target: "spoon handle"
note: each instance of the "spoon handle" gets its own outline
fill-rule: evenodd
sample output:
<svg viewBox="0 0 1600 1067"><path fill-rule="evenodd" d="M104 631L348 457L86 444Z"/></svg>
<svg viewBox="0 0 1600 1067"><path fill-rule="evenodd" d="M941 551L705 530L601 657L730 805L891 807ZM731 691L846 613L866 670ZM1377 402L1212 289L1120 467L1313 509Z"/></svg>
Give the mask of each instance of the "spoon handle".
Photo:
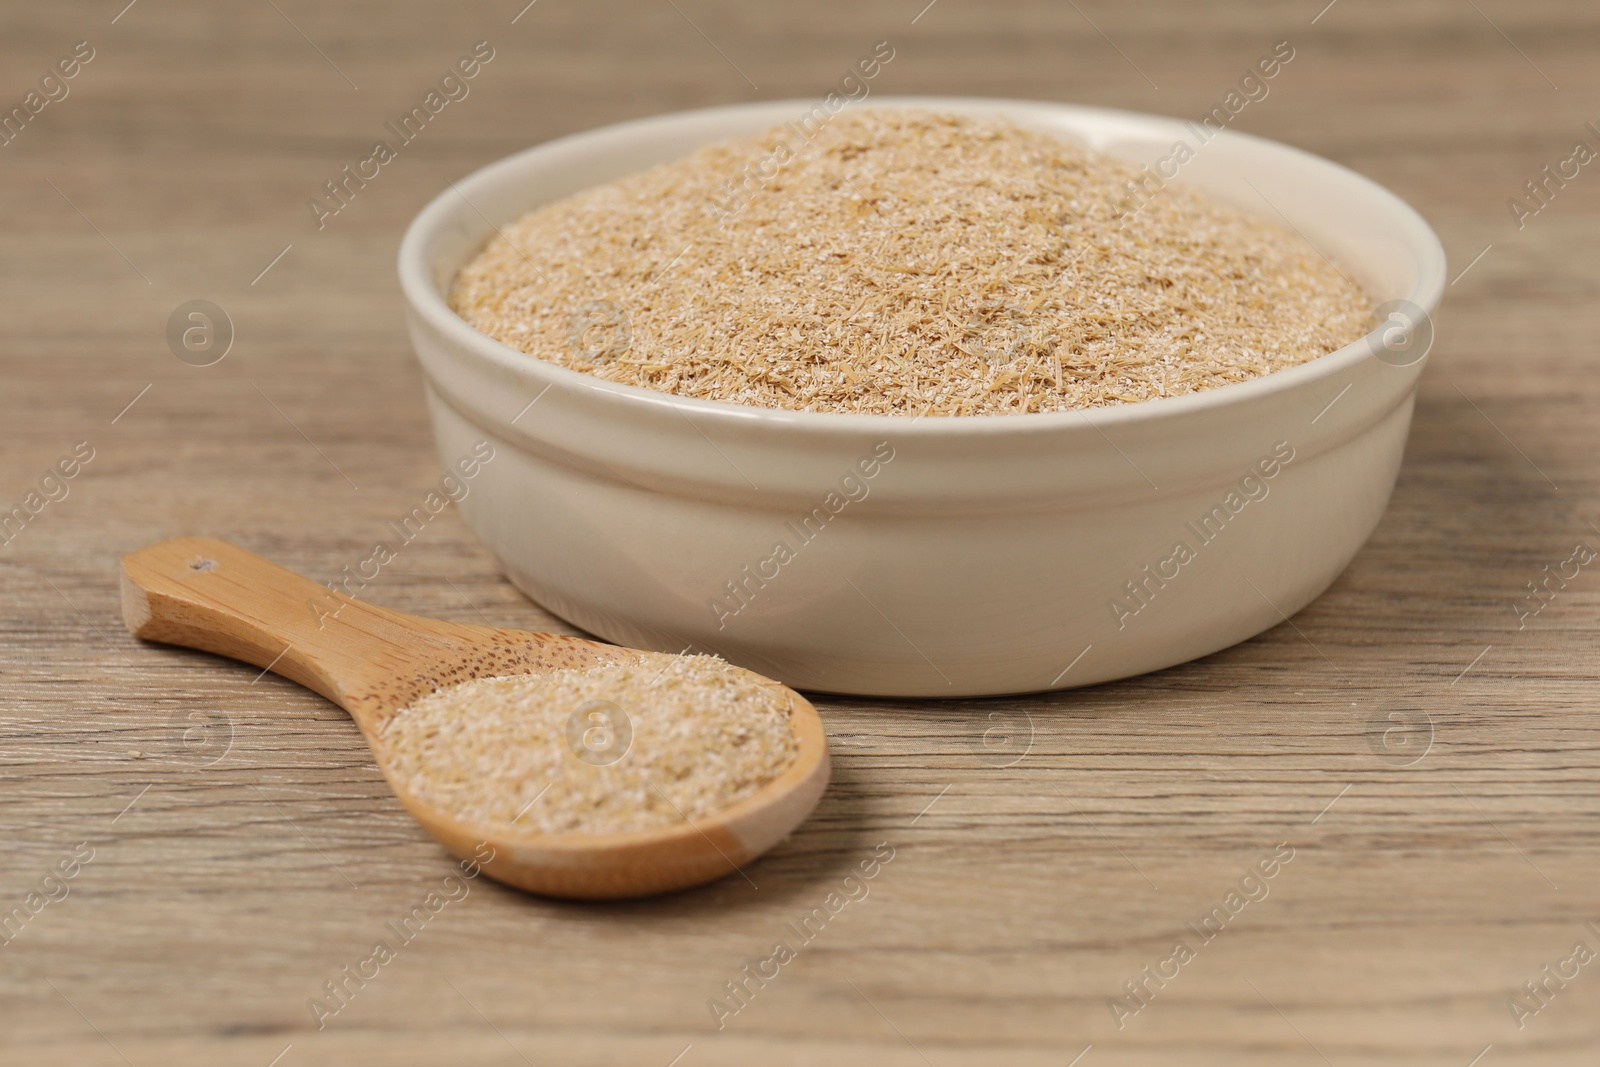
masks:
<svg viewBox="0 0 1600 1067"><path fill-rule="evenodd" d="M413 669L418 662L458 655L470 640L452 631L473 629L407 615L354 600L219 539L187 537L163 541L126 555L122 561L122 603L125 625L136 637L208 651L269 669L338 703L361 720L369 702L362 697L374 681Z"/></svg>

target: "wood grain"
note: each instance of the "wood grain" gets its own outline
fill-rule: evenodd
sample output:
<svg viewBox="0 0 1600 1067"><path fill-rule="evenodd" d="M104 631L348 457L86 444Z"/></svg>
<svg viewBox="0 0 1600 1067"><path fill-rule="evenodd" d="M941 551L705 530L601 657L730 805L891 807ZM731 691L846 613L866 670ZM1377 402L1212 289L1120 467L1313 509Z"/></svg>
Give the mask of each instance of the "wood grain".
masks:
<svg viewBox="0 0 1600 1067"><path fill-rule="evenodd" d="M1600 10L1571 0L1076 3L559 3L518 3L143 3L16 5L0 16L0 104L11 107L76 40L91 40L97 56L0 156L1 510L10 510L81 440L95 456L0 552L0 921L38 890L57 894L0 946L0 1061L86 1064L855 1064L1426 1064L1592 1064L1600 1047L1600 968L1587 966L1518 1024L1509 999L1600 931L1600 751L1595 656L1600 579L1586 568L1519 629L1524 587L1584 541L1599 548L1600 174L1587 167L1519 230L1506 204L1596 121ZM1031 699L910 703L818 699L833 741L834 779L815 816L742 879L622 907L549 903L477 879L318 1026L310 1006L457 867L397 806L343 711L285 681L225 660L135 642L118 624L117 558L163 536L218 535L321 580L358 561L439 479L391 263L401 229L447 181L529 144L610 121L711 103L819 95L880 38L898 49L873 91L1030 96L1198 117L1279 39L1298 54L1237 126L1341 161L1404 195L1438 227L1457 273L1490 248L1447 292L1403 470L1384 523L1336 586L1289 624L1200 662L1119 684ZM514 591L449 510L385 568L365 597L386 607L465 622L571 632ZM305 202L478 40L497 55L458 101L320 233ZM237 333L228 357L208 368L179 362L164 337L172 310L199 297L223 306ZM1211 941L1187 932L1282 843L1295 853ZM782 939L799 952L718 1027L708 1004ZM1195 956L1120 1025L1111 1003L1182 938ZM802 945L788 926L820 907L828 922Z"/></svg>

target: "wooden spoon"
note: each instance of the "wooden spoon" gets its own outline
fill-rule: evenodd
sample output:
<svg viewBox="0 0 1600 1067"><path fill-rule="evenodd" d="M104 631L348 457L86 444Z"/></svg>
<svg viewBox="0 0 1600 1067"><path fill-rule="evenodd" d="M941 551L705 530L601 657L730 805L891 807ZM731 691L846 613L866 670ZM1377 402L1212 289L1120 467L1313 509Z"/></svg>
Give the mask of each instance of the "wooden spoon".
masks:
<svg viewBox="0 0 1600 1067"><path fill-rule="evenodd" d="M463 821L415 796L389 770L381 738L384 725L400 708L440 688L481 677L589 667L622 659L630 650L573 637L453 623L395 612L346 597L218 539L178 538L150 546L123 557L122 607L126 626L136 637L204 650L273 670L344 707L360 728L395 794L412 816L456 857L478 861L485 872L501 881L539 894L582 899L628 898L696 885L730 874L783 838L811 812L828 782L829 762L823 728L812 704L790 690L790 723L799 749L794 763L757 793L709 817L645 831L609 834L521 832Z"/></svg>

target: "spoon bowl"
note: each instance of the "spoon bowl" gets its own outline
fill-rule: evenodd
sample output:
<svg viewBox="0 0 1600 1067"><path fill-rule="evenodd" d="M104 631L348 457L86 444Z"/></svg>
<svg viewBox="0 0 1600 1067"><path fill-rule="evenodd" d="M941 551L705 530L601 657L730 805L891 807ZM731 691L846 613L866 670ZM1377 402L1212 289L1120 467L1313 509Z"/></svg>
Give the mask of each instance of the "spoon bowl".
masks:
<svg viewBox="0 0 1600 1067"><path fill-rule="evenodd" d="M782 839L813 810L829 779L829 762L822 723L810 702L784 686L797 753L792 764L755 793L706 817L646 830L610 834L525 832L461 819L418 796L391 770L382 739L385 726L398 711L431 692L477 678L588 668L627 660L634 651L568 636L438 621L378 607L338 593L221 540L179 537L152 545L122 558L122 610L127 629L138 638L213 652L267 669L309 688L344 708L360 728L394 794L416 821L457 858L473 861L499 881L542 895L578 899L609 899L641 896L694 886L734 873Z"/></svg>

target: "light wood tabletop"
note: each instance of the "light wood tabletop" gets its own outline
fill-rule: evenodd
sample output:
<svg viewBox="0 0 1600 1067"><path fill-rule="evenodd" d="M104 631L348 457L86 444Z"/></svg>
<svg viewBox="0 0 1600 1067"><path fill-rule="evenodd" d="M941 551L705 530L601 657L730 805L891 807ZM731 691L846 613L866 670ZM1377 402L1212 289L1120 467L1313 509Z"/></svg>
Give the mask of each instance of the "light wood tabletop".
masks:
<svg viewBox="0 0 1600 1067"><path fill-rule="evenodd" d="M1600 1057L1600 740L1595 636L1600 574L1573 560L1600 548L1600 172L1575 145L1600 150L1600 9L1579 0L1400 0L754 3L697 0L316 4L304 0L10 4L0 18L0 341L0 514L24 507L0 549L0 1062L153 1065L479 1064L1340 1065L1594 1064ZM873 92L1033 97L1200 118L1281 40L1295 57L1232 125L1330 157L1397 191L1437 227L1452 264L1403 468L1386 517L1344 576L1292 621L1205 660L1120 683L1018 699L925 702L816 698L831 739L834 779L812 819L742 876L655 900L597 906L550 902L471 877L403 812L344 712L274 674L128 637L118 613L119 556L166 536L220 536L321 581L360 561L440 478L392 263L403 226L447 182L527 145L613 121L714 103L819 96L880 39L896 49ZM512 588L451 508L430 524L364 593L375 604L461 622L573 633ZM493 53L469 86L321 228L307 203L482 41ZM178 359L168 333L197 299L215 304L217 334Z"/></svg>

